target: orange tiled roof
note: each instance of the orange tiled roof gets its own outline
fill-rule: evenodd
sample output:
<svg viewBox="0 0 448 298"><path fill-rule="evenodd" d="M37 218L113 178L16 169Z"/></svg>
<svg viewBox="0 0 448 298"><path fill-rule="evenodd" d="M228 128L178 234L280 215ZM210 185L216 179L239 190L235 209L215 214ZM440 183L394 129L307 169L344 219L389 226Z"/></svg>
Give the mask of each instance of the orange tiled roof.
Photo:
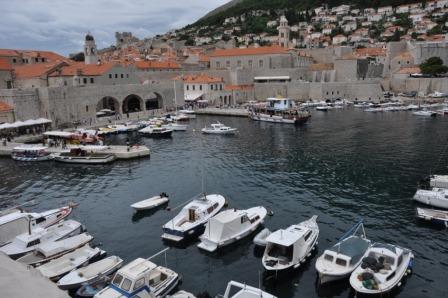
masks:
<svg viewBox="0 0 448 298"><path fill-rule="evenodd" d="M251 90L253 89L253 85L251 84L247 85L225 85L224 89L228 91L246 91Z"/></svg>
<svg viewBox="0 0 448 298"><path fill-rule="evenodd" d="M19 55L19 54L16 50L6 49L0 49L0 56L7 57L18 57Z"/></svg>
<svg viewBox="0 0 448 298"><path fill-rule="evenodd" d="M212 57L217 57L238 56L257 55L280 54L284 54L288 53L287 49L284 48L279 46L265 46L267 47L262 47L254 48L256 47L246 48L221 49L217 49L209 56Z"/></svg>
<svg viewBox="0 0 448 298"><path fill-rule="evenodd" d="M359 48L355 50L354 54L360 57L366 57L370 56L371 57L382 56L386 56L386 50L382 48L370 47L372 48Z"/></svg>
<svg viewBox="0 0 448 298"><path fill-rule="evenodd" d="M180 79L184 81L186 83L219 83L223 82L223 79L220 77L214 77L202 74L198 75L186 75L181 77L179 76L174 79Z"/></svg>
<svg viewBox="0 0 448 298"><path fill-rule="evenodd" d="M199 54L199 61L202 62L210 62L210 57L204 54Z"/></svg>
<svg viewBox="0 0 448 298"><path fill-rule="evenodd" d="M0 56L9 57L20 57L18 56L22 55L25 57L37 58L38 57L44 58L49 62L62 61L66 61L70 59L56 53L50 51L30 50L26 50L4 49L0 49Z"/></svg>
<svg viewBox="0 0 448 298"><path fill-rule="evenodd" d="M43 76L48 74L53 71L54 71L55 67L63 63L37 63L35 64L30 64L18 65L14 67L14 72L16 79L34 78ZM67 64L63 62L65 65Z"/></svg>
<svg viewBox="0 0 448 298"><path fill-rule="evenodd" d="M309 70L314 71L331 70L335 69L334 68L334 64L332 63L317 63L313 64L310 64L309 66Z"/></svg>
<svg viewBox="0 0 448 298"><path fill-rule="evenodd" d="M4 102L1 102L0 100L0 112L4 112L13 110L13 107L8 104Z"/></svg>
<svg viewBox="0 0 448 298"><path fill-rule="evenodd" d="M79 73L79 75L86 76L98 76L102 75L118 64L114 63L110 63L94 64L86 64L83 62L76 62L69 65L63 67L58 71L53 72L50 76L74 76Z"/></svg>
<svg viewBox="0 0 448 298"><path fill-rule="evenodd" d="M406 67L402 68L396 73L401 74L406 74L421 73L421 71L419 67Z"/></svg>
<svg viewBox="0 0 448 298"><path fill-rule="evenodd" d="M136 60L135 65L138 69L181 69L180 65L176 62L172 61L137 61Z"/></svg>
<svg viewBox="0 0 448 298"><path fill-rule="evenodd" d="M8 70L12 70L12 67L9 62L8 59L4 58L0 58L0 71Z"/></svg>
<svg viewBox="0 0 448 298"><path fill-rule="evenodd" d="M412 58L413 56L408 52L402 52L402 53L398 55L398 57L403 58Z"/></svg>

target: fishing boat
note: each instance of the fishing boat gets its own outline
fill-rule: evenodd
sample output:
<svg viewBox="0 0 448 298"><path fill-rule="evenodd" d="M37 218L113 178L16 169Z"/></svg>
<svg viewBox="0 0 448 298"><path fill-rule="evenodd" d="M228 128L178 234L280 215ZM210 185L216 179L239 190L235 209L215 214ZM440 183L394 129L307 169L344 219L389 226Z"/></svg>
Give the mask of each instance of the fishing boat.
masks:
<svg viewBox="0 0 448 298"><path fill-rule="evenodd" d="M261 230L254 238L253 240L254 244L261 247L265 247L267 245L267 241L266 240L268 236L272 233L268 228L264 228L266 229Z"/></svg>
<svg viewBox="0 0 448 298"><path fill-rule="evenodd" d="M412 265L414 256L411 250L390 244L374 243L368 250L360 265L353 272L350 277L350 282L351 286L357 293L370 294L383 294L391 291L396 287L401 285L402 280L412 269Z"/></svg>
<svg viewBox="0 0 448 298"><path fill-rule="evenodd" d="M413 199L421 203L429 205L440 208L448 209L448 189L435 187L429 190L419 189L414 196Z"/></svg>
<svg viewBox="0 0 448 298"><path fill-rule="evenodd" d="M109 286L112 276L104 276L99 279L99 280L92 282L88 283L88 282L82 284L82 285L76 292L76 296L74 297L83 298L89 298L93 297L99 292Z"/></svg>
<svg viewBox="0 0 448 298"><path fill-rule="evenodd" d="M179 275L175 272L165 267L159 266L146 259L139 258L119 269L113 278L111 284L99 292L93 297L97 298L101 298L105 297L109 298L130 297L150 298L159 297L164 297L172 291L176 287L179 282Z"/></svg>
<svg viewBox="0 0 448 298"><path fill-rule="evenodd" d="M83 233L78 235L62 240L44 243L40 244L35 250L21 257L17 261L28 265L37 266L41 265L53 259L58 258L83 246L87 244L94 239L92 236L86 233Z"/></svg>
<svg viewBox="0 0 448 298"><path fill-rule="evenodd" d="M267 98L267 105L263 107L254 106L251 111L250 118L257 121L271 122L275 123L298 124L302 124L307 122L311 116L309 112L299 109L299 108L292 99L284 98Z"/></svg>
<svg viewBox="0 0 448 298"><path fill-rule="evenodd" d="M117 256L110 256L81 268L72 271L60 279L57 283L58 287L63 290L67 290L80 288L84 283L91 284L101 280L104 276L108 276L112 274L118 270L123 265L123 260Z"/></svg>
<svg viewBox="0 0 448 298"><path fill-rule="evenodd" d="M77 205L73 204L67 206L38 213L32 213L24 212L20 209L9 210L10 212L0 217L0 246L4 245L14 240L15 237L21 234L29 232L30 228L32 232L36 227L45 228L58 223L70 215L73 209Z"/></svg>
<svg viewBox="0 0 448 298"><path fill-rule="evenodd" d="M152 197L148 199L137 202L131 205L131 207L135 209L137 211L149 210L155 208L168 202L169 200L168 195L164 192L160 194L160 195Z"/></svg>
<svg viewBox="0 0 448 298"><path fill-rule="evenodd" d="M448 228L448 211L430 209L422 208L416 208L416 215L418 218L438 224L442 225L447 228Z"/></svg>
<svg viewBox="0 0 448 298"><path fill-rule="evenodd" d="M263 222L267 214L266 207L258 206L244 210L230 209L222 212L209 219L206 225L204 234L200 236L201 243L197 246L204 250L211 252L215 251L219 248L235 242L247 236L256 230Z"/></svg>
<svg viewBox="0 0 448 298"><path fill-rule="evenodd" d="M435 117L437 116L437 112L426 110L421 110L419 111L415 111L411 114L418 116L431 117Z"/></svg>
<svg viewBox="0 0 448 298"><path fill-rule="evenodd" d="M257 298L255 297L264 298L275 298L277 297L273 295L263 291L261 289L257 288L244 284L234 281L230 281L227 286L226 290L223 296L221 297L226 298Z"/></svg>
<svg viewBox="0 0 448 298"><path fill-rule="evenodd" d="M178 215L177 215L163 226L163 232L162 239L178 242L187 238L191 238L201 234L204 232L206 223L210 218L214 216L224 207L225 199L223 196L216 194L203 194L194 198L182 208Z"/></svg>
<svg viewBox="0 0 448 298"><path fill-rule="evenodd" d="M268 271L278 271L297 268L305 261L307 257L311 256L311 252L316 248L319 230L316 220L317 218L316 214L309 219L296 225L292 225L286 229L281 229L274 232L267 237L267 243L262 260L263 266Z"/></svg>
<svg viewBox="0 0 448 298"><path fill-rule="evenodd" d="M360 265L363 257L371 245L371 241L366 238L364 227L362 221L360 221L343 236L340 239L335 245L325 250L323 254L317 259L315 267L319 275L319 280L321 284L346 278ZM360 236L356 234L360 232Z"/></svg>
<svg viewBox="0 0 448 298"><path fill-rule="evenodd" d="M201 131L205 134L232 134L232 135L236 133L237 131L237 129L226 126L223 124L219 122L215 123L210 125L212 126L208 127L204 127Z"/></svg>
<svg viewBox="0 0 448 298"><path fill-rule="evenodd" d="M16 259L33 250L42 243L61 240L78 234L82 232L83 228L79 222L72 220L66 220L68 221L63 221L56 225L45 228L38 227L33 229L30 228L28 232L16 236L13 241L1 247L0 246L0 251L6 254L11 258Z"/></svg>
<svg viewBox="0 0 448 298"><path fill-rule="evenodd" d="M46 161L54 159L51 153L47 151L48 147L44 146L28 145L22 145L20 146L14 147L11 154L12 159L13 159L17 161L24 161L28 162L33 161Z"/></svg>
<svg viewBox="0 0 448 298"><path fill-rule="evenodd" d="M113 162L116 158L114 154L109 153L101 152L88 151L81 148L74 148L67 152L62 152L54 155L54 160L60 162L64 163L81 164L104 164Z"/></svg>
<svg viewBox="0 0 448 298"><path fill-rule="evenodd" d="M91 248L88 244L84 246L77 249L58 258L52 260L38 267L37 266L37 270L45 277L53 281L57 281L63 276L71 271L75 270L80 267L87 264L92 260L97 257L106 253L98 248Z"/></svg>
<svg viewBox="0 0 448 298"><path fill-rule="evenodd" d="M138 131L139 133L144 135L148 137L157 138L170 138L172 134L173 130L165 128L158 126L150 125Z"/></svg>

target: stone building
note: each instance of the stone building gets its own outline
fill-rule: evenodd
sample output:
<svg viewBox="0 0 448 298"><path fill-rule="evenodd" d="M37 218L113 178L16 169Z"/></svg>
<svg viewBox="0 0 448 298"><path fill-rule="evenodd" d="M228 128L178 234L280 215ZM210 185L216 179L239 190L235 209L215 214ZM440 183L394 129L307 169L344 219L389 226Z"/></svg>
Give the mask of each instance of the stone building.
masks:
<svg viewBox="0 0 448 298"><path fill-rule="evenodd" d="M125 47L131 44L139 41L139 39L133 36L132 32L115 32L116 46L118 48Z"/></svg>
<svg viewBox="0 0 448 298"><path fill-rule="evenodd" d="M234 105L235 101L230 91L224 89L225 84L222 77L215 77L203 74L199 74L197 75L188 75L177 77L182 81L184 86L184 90L185 102L191 102L206 101L212 105Z"/></svg>
<svg viewBox="0 0 448 298"><path fill-rule="evenodd" d="M0 58L0 89L11 89L13 86L12 73L13 75L13 69L8 59L4 58Z"/></svg>
<svg viewBox="0 0 448 298"><path fill-rule="evenodd" d="M10 123L15 122L14 111L13 107L8 104L4 102L0 101L0 123Z"/></svg>

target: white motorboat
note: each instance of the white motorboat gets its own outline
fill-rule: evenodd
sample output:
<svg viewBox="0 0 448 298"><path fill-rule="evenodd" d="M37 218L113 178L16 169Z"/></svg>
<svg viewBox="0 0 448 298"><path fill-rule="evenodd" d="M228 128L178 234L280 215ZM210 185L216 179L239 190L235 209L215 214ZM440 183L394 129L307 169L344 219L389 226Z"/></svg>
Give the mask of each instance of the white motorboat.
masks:
<svg viewBox="0 0 448 298"><path fill-rule="evenodd" d="M448 209L448 189L435 187L429 190L419 189L414 196L413 199L421 203L429 205L440 208Z"/></svg>
<svg viewBox="0 0 448 298"><path fill-rule="evenodd" d="M73 251L80 247L84 246L94 239L92 236L86 233L84 233L68 238L62 240L44 243L40 244L35 250L21 257L16 261L29 265L38 266L43 264L53 259L59 258L63 255Z"/></svg>
<svg viewBox="0 0 448 298"><path fill-rule="evenodd" d="M390 244L374 243L368 250L365 258L362 259L362 264L354 270L350 277L350 283L355 292L366 294L382 294L389 292L397 286L400 286L403 278L412 268L413 258L414 256L411 250Z"/></svg>
<svg viewBox="0 0 448 298"><path fill-rule="evenodd" d="M49 148L44 146L28 145L20 145L22 146L14 147L11 154L12 159L19 161L45 161L52 160L53 158L52 154L46 150Z"/></svg>
<svg viewBox="0 0 448 298"><path fill-rule="evenodd" d="M316 220L317 218L316 214L309 219L296 225L292 225L286 229L281 229L274 232L267 237L267 243L262 260L264 268L269 271L279 271L292 268L293 269L297 268L305 261L307 257L311 256L311 252L316 248L319 230Z"/></svg>
<svg viewBox="0 0 448 298"><path fill-rule="evenodd" d="M323 254L317 259L315 266L319 276L319 280L321 284L346 278L359 266L368 249L371 245L371 241L366 238L363 223L359 222L351 229L333 246L325 250ZM360 235L356 234L361 231Z"/></svg>
<svg viewBox="0 0 448 298"><path fill-rule="evenodd" d="M444 188L448 189L448 175L431 175L426 177L419 182L419 186L422 188L426 189L430 189L434 187L439 188Z"/></svg>
<svg viewBox="0 0 448 298"><path fill-rule="evenodd" d="M179 110L178 113L181 114L185 115L190 119L196 119L196 116L195 111L187 109L182 109L184 110Z"/></svg>
<svg viewBox="0 0 448 298"><path fill-rule="evenodd" d="M226 290L223 296L221 297L226 298L257 298L255 297L264 298L275 298L277 297L273 295L263 291L261 289L257 288L244 284L234 281L230 281L227 286Z"/></svg>
<svg viewBox="0 0 448 298"><path fill-rule="evenodd" d="M211 124L211 127L205 127L200 131L205 134L235 134L237 131L237 129L226 126L223 124L219 122L213 124Z"/></svg>
<svg viewBox="0 0 448 298"><path fill-rule="evenodd" d="M168 202L170 200L169 199L166 193L161 193L160 195L152 197L148 199L137 202L131 205L131 207L135 209L137 211L149 210L155 208Z"/></svg>
<svg viewBox="0 0 448 298"><path fill-rule="evenodd" d="M176 287L179 282L179 275L175 272L165 267L158 266L150 261L142 258L138 258L120 269L115 275L110 285L99 292L93 297L98 298L105 298L134 297L147 298L164 297L172 291Z"/></svg>
<svg viewBox="0 0 448 298"><path fill-rule="evenodd" d="M58 281L61 277L69 272L89 263L89 261L97 257L101 254L105 254L105 252L98 248L92 248L88 244L84 246L77 249L58 258L52 260L36 268L43 276L48 278L53 281Z"/></svg>
<svg viewBox="0 0 448 298"><path fill-rule="evenodd" d="M264 247L267 245L267 241L266 240L268 236L272 233L268 228L264 228L266 229L261 230L254 238L253 240L254 244L259 246Z"/></svg>
<svg viewBox="0 0 448 298"><path fill-rule="evenodd" d="M448 211L422 208L417 208L416 211L416 216L421 219L432 222L436 224L440 224L447 228L448 228Z"/></svg>
<svg viewBox="0 0 448 298"><path fill-rule="evenodd" d="M247 236L258 228L263 222L267 214L266 207L258 206L244 210L230 209L217 214L207 222L204 234L200 236L201 243L197 245L200 248L207 251L212 252L219 248L235 242Z"/></svg>
<svg viewBox="0 0 448 298"><path fill-rule="evenodd" d="M138 131L139 133L144 135L148 137L157 138L167 138L171 137L173 130L161 127L161 126L150 125Z"/></svg>
<svg viewBox="0 0 448 298"><path fill-rule="evenodd" d="M320 105L316 107L316 110L319 111L327 111L331 109L332 109L332 107L327 105Z"/></svg>
<svg viewBox="0 0 448 298"><path fill-rule="evenodd" d="M188 127L188 125L175 123L169 123L167 124L162 124L161 127L168 130L177 131L186 131Z"/></svg>
<svg viewBox="0 0 448 298"><path fill-rule="evenodd" d="M437 116L437 112L426 110L421 110L419 111L415 111L411 114L418 116L432 117L436 117Z"/></svg>
<svg viewBox="0 0 448 298"><path fill-rule="evenodd" d="M112 274L120 268L123 264L123 260L117 256L108 257L73 271L62 277L57 283L58 287L64 290L75 289L80 287L86 283L93 283L100 280L104 277Z"/></svg>
<svg viewBox="0 0 448 298"><path fill-rule="evenodd" d="M162 239L178 242L188 238L194 237L203 233L205 229L205 225L208 220L215 215L224 207L225 199L223 196L216 194L204 194L192 199L189 203L184 206L178 215L177 215L163 226L164 235L163 233Z"/></svg>
<svg viewBox="0 0 448 298"><path fill-rule="evenodd" d="M55 224L61 221L70 215L75 205L69 204L71 205L38 213L33 213L23 212L20 210L14 210L0 217L0 246L4 245L14 240L15 237L24 233L29 233L30 227L32 232L36 227L45 228Z"/></svg>
<svg viewBox="0 0 448 298"><path fill-rule="evenodd" d="M6 254L12 258L16 259L33 250L42 243L61 240L78 234L82 232L83 228L79 222L72 220L66 220L68 221L63 221L56 225L45 228L38 227L33 229L30 229L28 233L21 234L15 237L13 241L1 247L0 246L0 251Z"/></svg>

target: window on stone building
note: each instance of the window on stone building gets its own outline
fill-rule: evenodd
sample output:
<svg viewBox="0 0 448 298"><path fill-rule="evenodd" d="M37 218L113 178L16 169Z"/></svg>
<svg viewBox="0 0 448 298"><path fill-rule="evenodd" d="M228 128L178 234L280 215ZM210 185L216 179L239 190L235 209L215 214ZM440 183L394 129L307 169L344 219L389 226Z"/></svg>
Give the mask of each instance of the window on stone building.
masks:
<svg viewBox="0 0 448 298"><path fill-rule="evenodd" d="M12 89L12 81L6 81L7 89Z"/></svg>
<svg viewBox="0 0 448 298"><path fill-rule="evenodd" d="M93 84L94 84L94 78L90 78L90 83Z"/></svg>
<svg viewBox="0 0 448 298"><path fill-rule="evenodd" d="M112 79L112 74L109 74L109 79Z"/></svg>
<svg viewBox="0 0 448 298"><path fill-rule="evenodd" d="M279 35L283 38L284 37L284 33L283 32Z"/></svg>
<svg viewBox="0 0 448 298"><path fill-rule="evenodd" d="M17 59L15 58L13 58L12 61L13 63L17 63Z"/></svg>
<svg viewBox="0 0 448 298"><path fill-rule="evenodd" d="M121 74L121 78L123 79L124 78L124 74Z"/></svg>
<svg viewBox="0 0 448 298"><path fill-rule="evenodd" d="M118 74L115 74L115 78L117 79L118 78Z"/></svg>
<svg viewBox="0 0 448 298"><path fill-rule="evenodd" d="M216 68L220 68L221 66L219 61L217 61L216 64Z"/></svg>
<svg viewBox="0 0 448 298"><path fill-rule="evenodd" d="M339 95L339 91L337 91L337 95Z"/></svg>
<svg viewBox="0 0 448 298"><path fill-rule="evenodd" d="M221 83L220 88L221 92L223 89L223 85Z"/></svg>
<svg viewBox="0 0 448 298"><path fill-rule="evenodd" d="M226 61L226 67L230 67L230 61Z"/></svg>
<svg viewBox="0 0 448 298"><path fill-rule="evenodd" d="M264 61L263 60L259 60L259 66L260 68L264 67Z"/></svg>
<svg viewBox="0 0 448 298"><path fill-rule="evenodd" d="M199 88L202 92L202 85L199 85Z"/></svg>
<svg viewBox="0 0 448 298"><path fill-rule="evenodd" d="M90 111L89 110L88 105L86 105L86 112Z"/></svg>
<svg viewBox="0 0 448 298"><path fill-rule="evenodd" d="M87 78L83 78L83 83L86 84L87 84Z"/></svg>
<svg viewBox="0 0 448 298"><path fill-rule="evenodd" d="M189 85L186 85L186 90L189 90Z"/></svg>
<svg viewBox="0 0 448 298"><path fill-rule="evenodd" d="M400 60L399 62L398 60L398 64L401 64Z"/></svg>
<svg viewBox="0 0 448 298"><path fill-rule="evenodd" d="M326 95L329 95L329 92L327 90Z"/></svg>
<svg viewBox="0 0 448 298"><path fill-rule="evenodd" d="M252 67L253 63L253 61L251 60L248 61L248 66L251 67Z"/></svg>
<svg viewBox="0 0 448 298"><path fill-rule="evenodd" d="M192 89L195 90L195 85L192 85Z"/></svg>
<svg viewBox="0 0 448 298"><path fill-rule="evenodd" d="M334 95L334 91L332 91L331 94Z"/></svg>
<svg viewBox="0 0 448 298"><path fill-rule="evenodd" d="M241 67L241 60L238 60L237 62L237 66L240 67Z"/></svg>
<svg viewBox="0 0 448 298"><path fill-rule="evenodd" d="M41 62L45 62L45 58L41 58Z"/></svg>
<svg viewBox="0 0 448 298"><path fill-rule="evenodd" d="M36 58L34 59L36 63L40 61L38 60L40 59Z"/></svg>
<svg viewBox="0 0 448 298"><path fill-rule="evenodd" d="M211 90L213 90L213 84L211 84L210 87Z"/></svg>
<svg viewBox="0 0 448 298"><path fill-rule="evenodd" d="M129 74L126 74L126 78L129 78Z"/></svg>

